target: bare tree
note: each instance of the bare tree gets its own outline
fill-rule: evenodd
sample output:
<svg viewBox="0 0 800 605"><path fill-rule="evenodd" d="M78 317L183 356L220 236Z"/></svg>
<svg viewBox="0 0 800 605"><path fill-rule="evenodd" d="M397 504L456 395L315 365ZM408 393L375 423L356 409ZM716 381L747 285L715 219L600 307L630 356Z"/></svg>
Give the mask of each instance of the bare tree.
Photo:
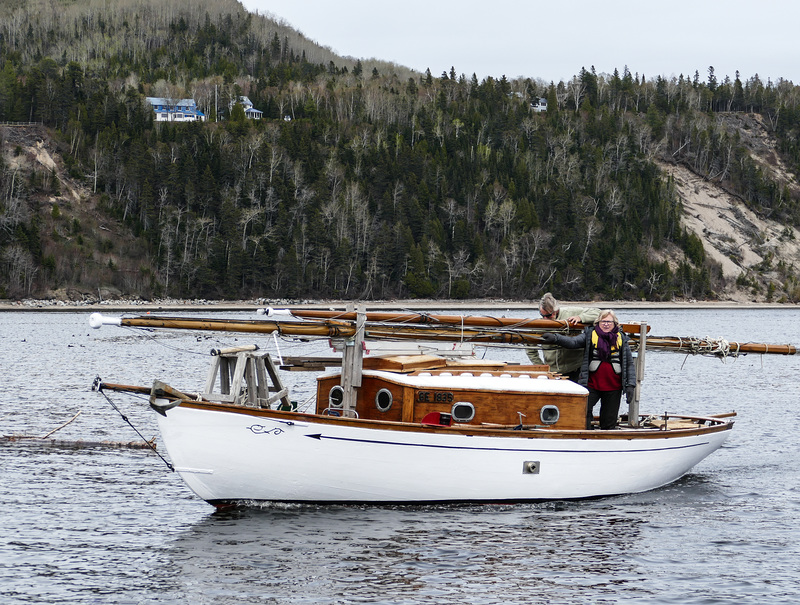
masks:
<svg viewBox="0 0 800 605"><path fill-rule="evenodd" d="M509 199L505 199L501 204L498 210L498 220L502 227L502 234L503 238L507 237L516 214L516 207L514 202Z"/></svg>
<svg viewBox="0 0 800 605"><path fill-rule="evenodd" d="M30 252L15 243L3 249L2 260L9 287L9 292L13 295L24 295L29 296L32 290L35 276L38 272L38 268Z"/></svg>
<svg viewBox="0 0 800 605"><path fill-rule="evenodd" d="M448 276L448 284L447 295L449 299L452 294L452 288L453 282L469 272L468 262L469 254L466 250L459 250L451 255L445 255L445 262L447 266Z"/></svg>
<svg viewBox="0 0 800 605"><path fill-rule="evenodd" d="M580 263L584 264L587 256L589 247L597 234L600 230L600 226L599 223L593 215L588 221L586 225L586 242Z"/></svg>

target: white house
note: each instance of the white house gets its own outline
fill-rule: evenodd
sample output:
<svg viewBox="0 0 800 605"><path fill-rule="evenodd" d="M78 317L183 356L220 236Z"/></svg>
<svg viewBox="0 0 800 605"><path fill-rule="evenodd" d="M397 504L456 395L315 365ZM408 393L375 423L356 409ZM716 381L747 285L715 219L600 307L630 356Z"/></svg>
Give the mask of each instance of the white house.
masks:
<svg viewBox="0 0 800 605"><path fill-rule="evenodd" d="M184 99L178 100L155 97L147 97L146 100L152 107L155 113L156 121L168 121L181 122L204 121L207 119L205 114L198 109L194 99Z"/></svg>
<svg viewBox="0 0 800 605"><path fill-rule="evenodd" d="M547 111L547 98L540 98L535 100L531 103L531 107L534 112L543 112Z"/></svg>
<svg viewBox="0 0 800 605"><path fill-rule="evenodd" d="M247 96L241 96L236 100L231 102L229 108L231 111L236 102L238 102L244 108L244 112L247 119L258 120L262 119L263 112L260 111L254 108L253 104Z"/></svg>

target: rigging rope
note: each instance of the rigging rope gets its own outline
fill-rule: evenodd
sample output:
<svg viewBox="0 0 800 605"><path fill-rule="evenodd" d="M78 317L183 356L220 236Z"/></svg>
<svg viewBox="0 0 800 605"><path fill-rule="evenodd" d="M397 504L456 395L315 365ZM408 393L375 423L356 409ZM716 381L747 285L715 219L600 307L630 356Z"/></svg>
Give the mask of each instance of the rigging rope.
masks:
<svg viewBox="0 0 800 605"><path fill-rule="evenodd" d="M103 383L99 376L97 376L92 386L92 390L95 390L101 393L112 407L119 413L122 418L148 446L165 464L169 469L170 471L175 472L174 466L163 457L157 450L150 441L144 438L140 431L136 428L128 418L114 403L103 390Z"/></svg>
<svg viewBox="0 0 800 605"><path fill-rule="evenodd" d="M734 355L731 351L728 341L722 338L717 339L713 339L708 336L702 339L696 338L689 339L690 351L695 354L719 356L723 358Z"/></svg>
<svg viewBox="0 0 800 605"><path fill-rule="evenodd" d="M142 335L150 341L169 350L195 355L206 356L208 353L196 351L183 347L177 347L168 344L161 339L152 334L146 334L149 332L154 332L154 329L150 328L123 326L121 327L138 335ZM199 341L199 336L197 340Z"/></svg>
<svg viewBox="0 0 800 605"><path fill-rule="evenodd" d="M703 338L689 337L651 337L647 342L647 348L681 351L687 352L687 355L699 355L719 357L724 362L727 357L737 358L740 354L741 344L737 342L732 346L730 342L723 338L712 338L708 336Z"/></svg>

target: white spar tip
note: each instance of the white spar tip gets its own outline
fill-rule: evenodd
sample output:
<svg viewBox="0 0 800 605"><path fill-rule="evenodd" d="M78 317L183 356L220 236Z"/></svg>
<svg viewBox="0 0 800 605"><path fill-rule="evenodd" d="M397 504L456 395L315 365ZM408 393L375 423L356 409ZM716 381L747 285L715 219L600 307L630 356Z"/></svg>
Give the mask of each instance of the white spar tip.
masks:
<svg viewBox="0 0 800 605"><path fill-rule="evenodd" d="M270 317L274 317L278 316L285 317L292 317L292 313L287 309L277 309L270 307L266 307L268 308L258 309L256 314L263 315Z"/></svg>
<svg viewBox="0 0 800 605"><path fill-rule="evenodd" d="M112 317L104 316L100 313L95 312L91 314L89 320L89 324L92 328L97 329L104 325L110 325L121 326L121 319Z"/></svg>

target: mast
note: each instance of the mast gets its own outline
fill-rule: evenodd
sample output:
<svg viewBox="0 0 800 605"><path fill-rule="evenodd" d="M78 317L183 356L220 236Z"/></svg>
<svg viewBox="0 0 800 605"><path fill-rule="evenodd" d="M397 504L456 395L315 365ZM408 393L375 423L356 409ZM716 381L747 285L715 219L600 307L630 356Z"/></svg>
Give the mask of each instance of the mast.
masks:
<svg viewBox="0 0 800 605"><path fill-rule="evenodd" d="M576 334L583 330L584 325L569 326L563 321L465 316L430 316L418 314L394 314L395 318L406 317L404 321L375 320L373 314L360 312L364 319L362 326L358 321L358 314L353 312L336 314L345 318L304 319L290 316L296 312L288 311L286 320L264 319L257 320L147 316L124 318L110 318L94 312L90 318L90 326L97 328L103 325L134 327L272 334L305 337L353 339L359 332L363 340L404 340L460 342L531 346L542 345L541 335L546 332ZM645 340L633 339L630 344L637 350L640 343L651 349L720 357L733 357L748 353L794 355L798 351L794 345L787 344L747 343L708 338L661 336L648 336ZM646 324L627 324L635 336L650 329ZM431 323L430 317L449 318L446 322ZM421 320L413 323L410 315L414 315ZM492 322L496 325L480 325Z"/></svg>
<svg viewBox="0 0 800 605"><path fill-rule="evenodd" d="M635 361L636 375L636 383L633 400L629 405L628 419L631 426L638 426L639 422L639 404L641 393L641 385L643 381L645 368L645 357L647 342L647 326L643 322L640 329L637 356Z"/></svg>
<svg viewBox="0 0 800 605"><path fill-rule="evenodd" d="M363 308L359 307L356 317L356 328L353 337L346 340L343 358L341 384L344 393L343 402L343 414L355 415L358 392L362 385L362 369L364 342L364 325L366 320Z"/></svg>

